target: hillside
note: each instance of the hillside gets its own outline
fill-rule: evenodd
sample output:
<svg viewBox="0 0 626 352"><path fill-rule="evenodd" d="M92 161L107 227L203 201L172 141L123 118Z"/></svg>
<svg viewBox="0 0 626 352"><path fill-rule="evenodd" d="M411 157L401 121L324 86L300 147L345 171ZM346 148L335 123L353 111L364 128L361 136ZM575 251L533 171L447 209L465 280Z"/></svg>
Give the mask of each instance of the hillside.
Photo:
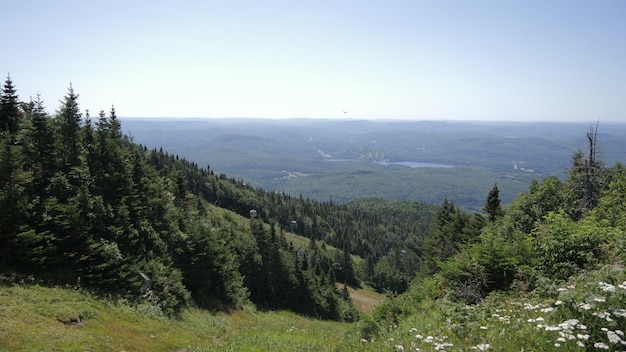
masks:
<svg viewBox="0 0 626 352"><path fill-rule="evenodd" d="M353 324L308 319L286 311L268 312L257 311L252 307L229 313L212 313L195 308L184 312L178 320L168 319L158 315L149 306L131 307L123 302L102 300L73 289L48 288L35 285L0 286L0 351L204 351L295 351L312 351L349 350L349 346L358 344L358 334Z"/></svg>
<svg viewBox="0 0 626 352"><path fill-rule="evenodd" d="M573 152L566 177L551 176L532 180L527 190L506 204L501 200L499 184L493 184L485 195L481 213L469 212L447 197L438 205L410 201L364 198L340 204L261 189L157 148L149 149L124 135L114 109L94 120L78 108L78 95L70 88L55 116L46 114L41 100L20 103L9 79L2 90L0 110L0 304L0 347L12 350L156 349L177 350L437 350L503 350L605 349L622 350L626 344L623 328L626 324L626 170L621 163L608 164L600 158L601 141L597 126L586 133L587 145Z"/></svg>

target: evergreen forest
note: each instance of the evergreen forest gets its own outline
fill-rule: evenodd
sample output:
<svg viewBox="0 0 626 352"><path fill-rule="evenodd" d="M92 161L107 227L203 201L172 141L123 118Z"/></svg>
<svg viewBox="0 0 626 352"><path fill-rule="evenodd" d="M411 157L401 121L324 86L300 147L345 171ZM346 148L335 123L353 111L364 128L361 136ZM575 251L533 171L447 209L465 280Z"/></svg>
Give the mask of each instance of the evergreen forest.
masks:
<svg viewBox="0 0 626 352"><path fill-rule="evenodd" d="M262 311L288 310L306 317L328 321L353 322L360 335L354 350L419 348L429 338L444 349L451 340L468 342L465 348L486 349L490 346L468 332L472 325L467 319L475 307L494 305L502 296L540 300L552 298L564 305L560 319L587 313L581 303L563 296L592 275L616 293L608 299L606 315L575 329L614 349L626 348L624 303L626 299L625 251L626 243L626 171L619 162L609 168L597 157L599 124L580 134L587 148L576 151L571 158L566 181L553 176L532 181L530 188L504 207L501 203L498 183L488 192L482 212L468 212L447 198L440 204L366 198L339 204L258 188L158 148L148 149L123 133L115 108L92 115L80 106L79 94L70 86L53 114L49 114L42 96L23 101L9 76L2 87L0 113L0 286L11 286L25 283L83 291L103 299L122 301L132 307L150 309L166 319L183 319L186 311L197 308L212 312L237 312L251 305ZM367 288L384 294L386 298L371 314L358 311L352 302L348 288ZM429 329L446 333L449 338L418 335ZM437 319L423 319L424 311ZM590 288L585 299L595 298Z"/></svg>

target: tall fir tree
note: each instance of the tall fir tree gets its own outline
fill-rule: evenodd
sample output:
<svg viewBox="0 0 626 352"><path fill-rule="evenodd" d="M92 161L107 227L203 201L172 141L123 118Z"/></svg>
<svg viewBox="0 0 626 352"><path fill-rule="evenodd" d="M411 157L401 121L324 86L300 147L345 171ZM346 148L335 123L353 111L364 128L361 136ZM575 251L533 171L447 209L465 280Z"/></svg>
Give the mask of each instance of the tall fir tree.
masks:
<svg viewBox="0 0 626 352"><path fill-rule="evenodd" d="M63 148L63 155L65 167L70 167L78 165L79 146L80 140L79 134L81 118L82 117L78 103L78 94L75 93L71 84L66 95L63 100L57 115L57 119L60 126Z"/></svg>
<svg viewBox="0 0 626 352"><path fill-rule="evenodd" d="M8 74L0 96L0 132L8 131L10 135L15 136L19 128L20 115L18 95L16 94L16 90L10 77Z"/></svg>
<svg viewBox="0 0 626 352"><path fill-rule="evenodd" d="M491 222L495 221L502 214L501 201L499 195L499 189L496 183L493 187L488 194L486 202L483 209L488 215L488 220Z"/></svg>

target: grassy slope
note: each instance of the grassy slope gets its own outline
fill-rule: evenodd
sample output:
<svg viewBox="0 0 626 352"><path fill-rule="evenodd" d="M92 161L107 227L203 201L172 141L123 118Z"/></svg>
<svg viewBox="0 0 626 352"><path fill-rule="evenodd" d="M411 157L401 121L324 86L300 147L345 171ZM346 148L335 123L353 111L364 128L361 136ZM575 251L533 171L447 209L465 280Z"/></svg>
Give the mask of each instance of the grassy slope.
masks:
<svg viewBox="0 0 626 352"><path fill-rule="evenodd" d="M246 350L267 351L294 350L305 351L344 350L343 346L358 344L358 335L352 324L312 320L287 312L257 312L250 308L230 314L211 313L195 309L185 312L181 320L171 320L152 316L149 311L142 311L123 304L104 301L71 289L47 288L35 285L16 285L8 287L0 285L0 351L201 351L208 350L235 351ZM78 316L82 317L83 326L74 323Z"/></svg>
<svg viewBox="0 0 626 352"><path fill-rule="evenodd" d="M360 343L360 332L367 328L367 321L351 324L312 320L287 312L260 312L250 308L229 314L207 312L193 309L185 313L180 321L156 317L147 309L131 308L123 304L99 300L79 291L30 285L0 286L0 351L361 351L406 350L434 351L441 350L547 351L562 350L594 350L594 346L604 346L610 350L625 350L626 340L623 329L626 323L626 272L621 265L610 265L599 270L580 275L561 285L549 284L535 292L491 296L479 305L467 306L443 300L419 299L410 295L394 298L412 312L397 324L379 325L377 334L369 341ZM83 318L83 327L73 323L79 316Z"/></svg>

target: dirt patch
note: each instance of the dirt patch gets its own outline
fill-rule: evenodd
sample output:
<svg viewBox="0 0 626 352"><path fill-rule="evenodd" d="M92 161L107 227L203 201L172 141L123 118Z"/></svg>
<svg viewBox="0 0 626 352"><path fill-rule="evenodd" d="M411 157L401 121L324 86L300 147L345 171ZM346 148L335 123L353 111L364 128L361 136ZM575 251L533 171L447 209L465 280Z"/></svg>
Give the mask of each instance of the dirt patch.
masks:
<svg viewBox="0 0 626 352"><path fill-rule="evenodd" d="M356 289L352 287L348 286L348 290L351 300L356 308L361 312L368 313L372 312L374 308L382 302L383 297L384 296L370 289ZM338 289L343 290L343 283L337 283L336 285Z"/></svg>

